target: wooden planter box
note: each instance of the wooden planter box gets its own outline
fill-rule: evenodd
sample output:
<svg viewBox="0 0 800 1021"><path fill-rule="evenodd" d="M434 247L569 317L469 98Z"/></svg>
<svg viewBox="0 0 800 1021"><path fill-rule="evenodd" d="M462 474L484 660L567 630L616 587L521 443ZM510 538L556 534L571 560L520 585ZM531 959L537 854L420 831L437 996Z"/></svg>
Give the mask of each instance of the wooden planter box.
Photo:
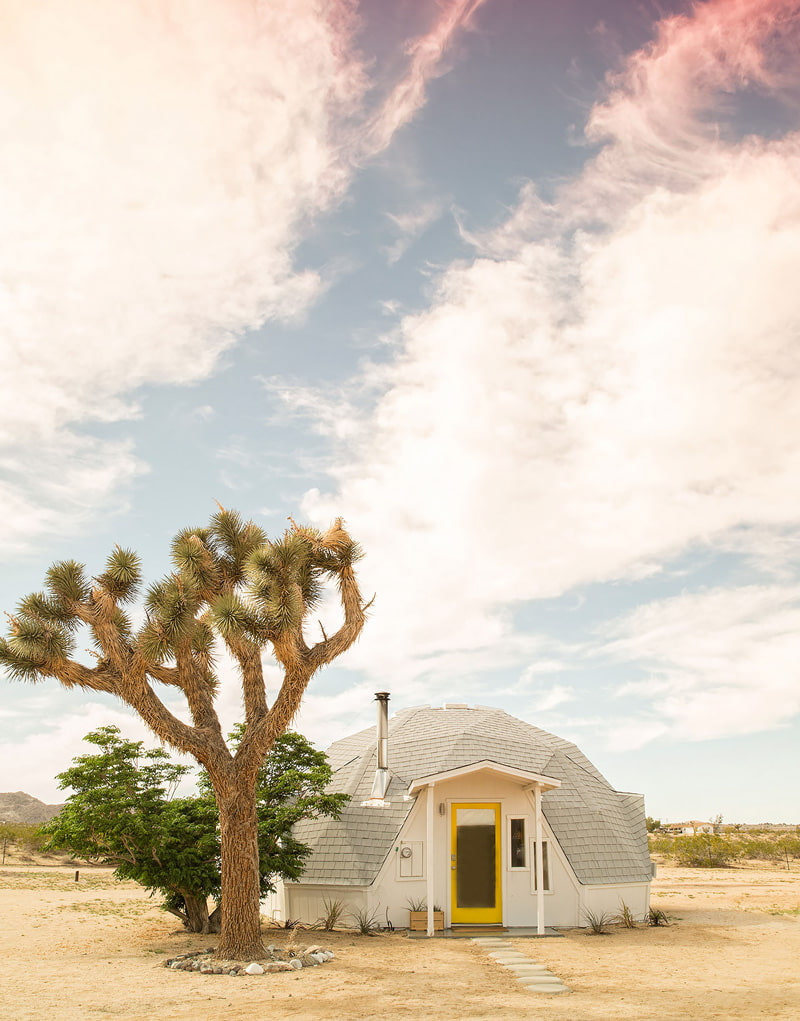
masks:
<svg viewBox="0 0 800 1021"><path fill-rule="evenodd" d="M410 930L415 931L427 931L428 920L428 915L427 911L410 911ZM442 931L444 927L444 911L433 911L434 931Z"/></svg>

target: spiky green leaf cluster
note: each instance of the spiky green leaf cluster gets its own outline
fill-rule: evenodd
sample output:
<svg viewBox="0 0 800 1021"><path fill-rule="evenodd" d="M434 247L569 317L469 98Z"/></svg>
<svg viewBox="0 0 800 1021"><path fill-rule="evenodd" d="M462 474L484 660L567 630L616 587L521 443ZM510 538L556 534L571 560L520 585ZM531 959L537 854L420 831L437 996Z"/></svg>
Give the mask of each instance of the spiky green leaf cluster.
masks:
<svg viewBox="0 0 800 1021"><path fill-rule="evenodd" d="M208 527L182 530L175 538L172 545L172 562L180 572L192 578L205 599L209 602L213 594L236 587L244 579L246 565L253 551L267 541L265 533L251 521L245 522L238 512L222 508L212 518Z"/></svg>
<svg viewBox="0 0 800 1021"><path fill-rule="evenodd" d="M211 533L209 529L185 529L178 533L173 540L171 549L173 563L182 576L191 581L203 599L208 602L218 590L222 581L222 568L208 545Z"/></svg>
<svg viewBox="0 0 800 1021"><path fill-rule="evenodd" d="M84 567L75 561L69 560L55 563L47 572L46 577L47 586L53 596L67 604L84 602L90 597L91 587L84 573Z"/></svg>
<svg viewBox="0 0 800 1021"><path fill-rule="evenodd" d="M33 593L19 603L16 614L11 617L11 626L8 639L0 641L0 662L8 668L13 678L23 680L36 680L48 666L67 658L74 648L73 629L78 622L58 598L48 597L41 593Z"/></svg>
<svg viewBox="0 0 800 1021"><path fill-rule="evenodd" d="M40 676L45 665L43 661L36 661L17 651L6 639L0 638L0 664L6 667L12 679L23 681L36 681Z"/></svg>
<svg viewBox="0 0 800 1021"><path fill-rule="evenodd" d="M216 599L210 608L210 617L218 633L226 640L246 638L261 644L265 639L269 631L269 621L234 593L226 592Z"/></svg>
<svg viewBox="0 0 800 1021"><path fill-rule="evenodd" d="M306 533L288 532L279 541L262 546L253 553L247 567L247 572L251 593L273 629L278 633L299 629L306 613L317 604L321 595L324 569L319 565L314 543Z"/></svg>
<svg viewBox="0 0 800 1021"><path fill-rule="evenodd" d="M74 561L62 561L53 565L47 573L46 580L48 593L34 592L22 599L12 617L8 638L0 642L0 663L7 667L11 676L17 680L36 681L55 663L68 657L74 648L73 630L80 624L76 605L90 596L90 586L84 574L82 565Z"/></svg>
<svg viewBox="0 0 800 1021"><path fill-rule="evenodd" d="M122 601L129 601L136 595L141 581L141 561L137 554L130 550L115 546L107 560L105 572L96 579L115 599Z"/></svg>

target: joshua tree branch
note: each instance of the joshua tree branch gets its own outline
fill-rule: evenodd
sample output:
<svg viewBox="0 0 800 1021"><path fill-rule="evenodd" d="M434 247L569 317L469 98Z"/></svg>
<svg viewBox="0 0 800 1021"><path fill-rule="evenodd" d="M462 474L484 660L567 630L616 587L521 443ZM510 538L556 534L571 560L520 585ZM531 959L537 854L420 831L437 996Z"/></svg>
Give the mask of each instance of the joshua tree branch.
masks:
<svg viewBox="0 0 800 1021"><path fill-rule="evenodd" d="M245 638L226 638L226 645L238 663L242 685L246 724L254 724L267 715L268 710L263 672L259 646Z"/></svg>
<svg viewBox="0 0 800 1021"><path fill-rule="evenodd" d="M312 673L348 649L358 637L366 620L365 609L353 569L348 565L341 569L338 582L344 617L344 621L341 627L331 636L313 646L304 658Z"/></svg>
<svg viewBox="0 0 800 1021"><path fill-rule="evenodd" d="M67 688L76 687L102 692L114 695L119 695L120 678L118 673L103 664L90 668L72 660L62 659L42 667L40 672L45 676L52 676Z"/></svg>
<svg viewBox="0 0 800 1021"><path fill-rule="evenodd" d="M184 723L172 714L156 695L143 674L137 677L131 676L125 679L117 693L122 699L138 712L148 726L164 741L183 751L188 752L207 768L212 759L217 760L220 752L227 749L222 739L218 722L207 727L192 727Z"/></svg>
<svg viewBox="0 0 800 1021"><path fill-rule="evenodd" d="M176 651L177 675L177 684L184 693L194 722L196 727L217 733L222 740L221 726L213 704L215 685L202 665L197 663L192 653L189 642L185 642Z"/></svg>

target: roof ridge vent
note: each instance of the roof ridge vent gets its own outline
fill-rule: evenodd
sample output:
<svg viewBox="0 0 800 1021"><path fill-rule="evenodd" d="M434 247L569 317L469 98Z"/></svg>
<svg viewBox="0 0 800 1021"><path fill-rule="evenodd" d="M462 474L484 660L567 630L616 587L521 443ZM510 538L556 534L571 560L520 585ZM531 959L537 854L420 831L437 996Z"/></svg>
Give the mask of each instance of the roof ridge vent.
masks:
<svg viewBox="0 0 800 1021"><path fill-rule="evenodd" d="M465 703L446 703L443 708L447 710L460 709L468 709L471 707Z"/></svg>

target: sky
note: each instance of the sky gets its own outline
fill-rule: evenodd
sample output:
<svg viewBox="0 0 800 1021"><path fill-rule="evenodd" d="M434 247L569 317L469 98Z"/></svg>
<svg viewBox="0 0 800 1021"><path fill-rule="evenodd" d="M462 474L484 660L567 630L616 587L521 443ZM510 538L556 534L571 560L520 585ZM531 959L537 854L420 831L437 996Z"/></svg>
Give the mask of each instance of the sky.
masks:
<svg viewBox="0 0 800 1021"><path fill-rule="evenodd" d="M56 559L76 558L97 574L115 543L138 550L149 582L169 571L168 541L181 527L206 523L220 501L279 536L290 517L324 528L339 514L366 551L358 577L373 607L358 645L313 680L296 725L321 747L374 722L374 691L391 691L391 709L451 702L492 705L576 743L618 789L643 792L649 816L800 823L800 217L800 0L395 0L141 0L123 5L84 0L3 0L0 4L0 362L3 398L0 404L0 607L11 612ZM114 723L130 738L156 742L130 710L110 697L0 679L0 787L60 802L57 780L94 727ZM221 715L228 726L242 715L233 671L222 659ZM280 675L267 660L271 695Z"/></svg>

